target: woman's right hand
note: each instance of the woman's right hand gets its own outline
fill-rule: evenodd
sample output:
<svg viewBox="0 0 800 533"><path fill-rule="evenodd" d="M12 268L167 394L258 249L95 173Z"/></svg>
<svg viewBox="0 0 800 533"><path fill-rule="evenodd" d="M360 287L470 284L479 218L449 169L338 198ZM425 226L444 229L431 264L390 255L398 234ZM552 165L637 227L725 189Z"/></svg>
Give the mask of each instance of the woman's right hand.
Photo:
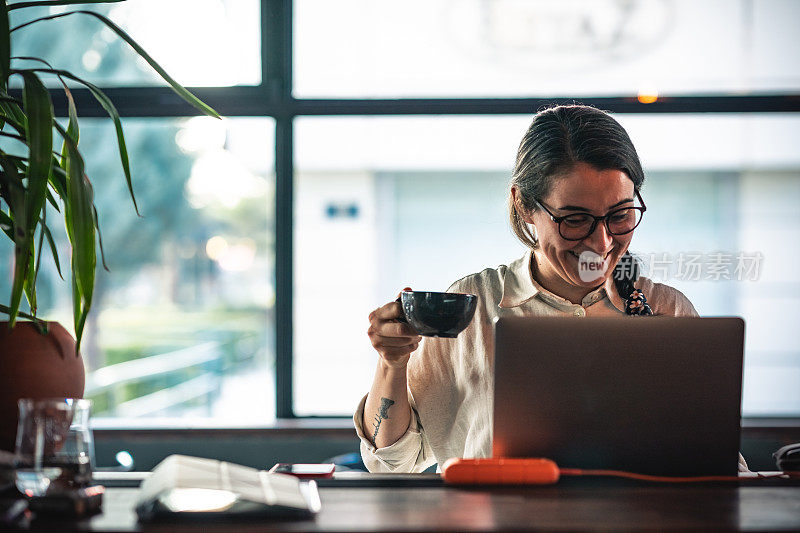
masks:
<svg viewBox="0 0 800 533"><path fill-rule="evenodd" d="M383 363L392 368L405 368L412 352L418 348L421 338L411 326L398 320L403 314L401 304L395 300L386 304L370 313L369 318L370 325L367 333L373 346L379 354ZM405 287L404 291L411 290Z"/></svg>

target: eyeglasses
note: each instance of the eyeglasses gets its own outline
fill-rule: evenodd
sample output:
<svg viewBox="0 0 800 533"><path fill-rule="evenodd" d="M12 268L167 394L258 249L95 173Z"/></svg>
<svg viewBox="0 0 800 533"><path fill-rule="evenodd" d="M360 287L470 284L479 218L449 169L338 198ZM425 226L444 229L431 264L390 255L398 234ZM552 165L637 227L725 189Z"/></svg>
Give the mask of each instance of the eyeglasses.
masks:
<svg viewBox="0 0 800 533"><path fill-rule="evenodd" d="M557 216L540 201L534 200L538 206L548 213L552 221L558 224L559 233L564 240L577 241L582 240L590 236L595 230L599 222L603 221L609 234L616 235L622 235L632 232L640 223L646 207L637 189L634 193L642 206L624 207L611 211L600 218L587 213L576 213L563 216Z"/></svg>

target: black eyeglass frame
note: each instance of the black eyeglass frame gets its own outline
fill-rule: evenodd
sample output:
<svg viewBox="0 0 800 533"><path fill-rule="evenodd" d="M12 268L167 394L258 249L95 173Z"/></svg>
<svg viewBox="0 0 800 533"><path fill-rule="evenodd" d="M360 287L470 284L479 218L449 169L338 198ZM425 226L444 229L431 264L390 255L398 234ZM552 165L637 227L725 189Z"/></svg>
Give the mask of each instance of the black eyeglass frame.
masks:
<svg viewBox="0 0 800 533"><path fill-rule="evenodd" d="M587 238L593 234L596 229L599 222L603 220L606 228L610 235L624 235L633 231L641 222L643 215L646 210L646 206L640 194L638 189L635 189L635 195L642 206L622 207L609 211L606 215L598 217L588 213L581 213L594 219L588 232L585 236L578 238L569 238L563 235L561 226L561 222L577 213L561 216L557 216L548 209L541 201L534 199L534 202L546 212L550 216L551 220L557 224L559 233L563 239L571 241L579 241ZM609 226L610 217L619 212L628 209L635 209L640 211L641 215L639 219L634 226L630 230L620 233L616 233L611 230Z"/></svg>

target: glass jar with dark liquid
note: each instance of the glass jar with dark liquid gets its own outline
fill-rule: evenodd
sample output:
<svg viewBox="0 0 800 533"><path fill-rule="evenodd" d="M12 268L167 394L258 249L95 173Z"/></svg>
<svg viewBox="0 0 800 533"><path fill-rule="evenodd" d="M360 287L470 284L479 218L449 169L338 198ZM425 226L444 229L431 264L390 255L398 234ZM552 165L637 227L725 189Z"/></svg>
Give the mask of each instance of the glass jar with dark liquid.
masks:
<svg viewBox="0 0 800 533"><path fill-rule="evenodd" d="M38 400L24 399L19 401L20 413L16 447L16 482L18 490L30 497L85 488L91 484L94 453L93 438L89 427L90 401L81 399L56 399Z"/></svg>

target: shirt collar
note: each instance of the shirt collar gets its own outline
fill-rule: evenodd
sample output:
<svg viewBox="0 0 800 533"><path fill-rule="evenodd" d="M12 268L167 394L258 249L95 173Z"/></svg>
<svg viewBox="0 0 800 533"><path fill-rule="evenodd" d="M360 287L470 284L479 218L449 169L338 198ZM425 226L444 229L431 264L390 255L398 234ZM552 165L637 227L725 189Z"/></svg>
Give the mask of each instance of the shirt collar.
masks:
<svg viewBox="0 0 800 533"><path fill-rule="evenodd" d="M551 295L533 279L531 265L534 251L530 250L522 257L511 263L506 271L504 278L502 298L498 306L502 308L508 308L520 306L540 294L544 297ZM614 278L612 274L598 291L604 292L613 306L621 312L625 312L625 303L618 293L614 284ZM552 298L561 299L552 294Z"/></svg>
<svg viewBox="0 0 800 533"><path fill-rule="evenodd" d="M533 281L531 270L531 262L533 255L533 251L529 250L524 256L511 263L507 269L504 278L503 295L498 307L505 308L517 307L528 301L534 297L540 292L538 285Z"/></svg>

